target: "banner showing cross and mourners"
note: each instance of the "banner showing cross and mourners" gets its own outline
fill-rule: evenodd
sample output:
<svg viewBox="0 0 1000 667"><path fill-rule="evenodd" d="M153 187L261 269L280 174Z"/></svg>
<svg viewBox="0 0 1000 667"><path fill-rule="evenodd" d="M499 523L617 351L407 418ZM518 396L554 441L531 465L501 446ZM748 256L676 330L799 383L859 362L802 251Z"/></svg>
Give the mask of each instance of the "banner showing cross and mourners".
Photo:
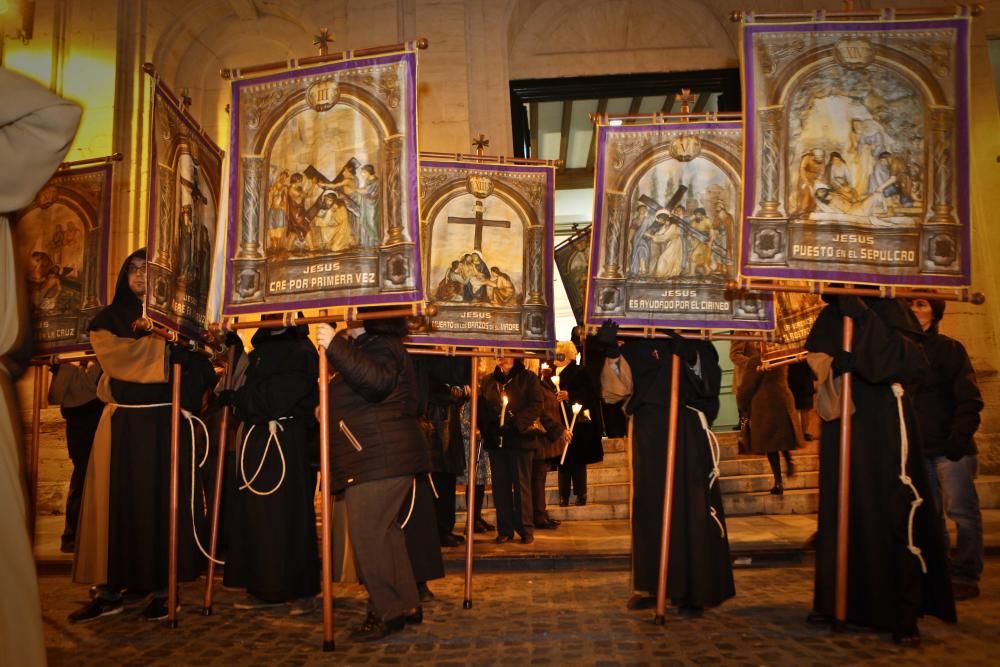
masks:
<svg viewBox="0 0 1000 667"><path fill-rule="evenodd" d="M412 342L535 350L554 348L554 326L552 314L554 176L552 167L535 165L495 165L422 159L420 168L422 237L427 301L437 309L432 326L411 332Z"/></svg>

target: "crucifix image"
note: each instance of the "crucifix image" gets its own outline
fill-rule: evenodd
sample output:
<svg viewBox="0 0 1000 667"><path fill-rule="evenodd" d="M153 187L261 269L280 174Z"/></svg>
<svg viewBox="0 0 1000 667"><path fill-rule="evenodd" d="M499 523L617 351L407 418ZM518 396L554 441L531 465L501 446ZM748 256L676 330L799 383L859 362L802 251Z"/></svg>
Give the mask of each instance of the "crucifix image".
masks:
<svg viewBox="0 0 1000 667"><path fill-rule="evenodd" d="M473 207L474 213L474 217L470 218L456 217L448 217L448 224L475 225L474 248L477 251L482 252L482 241L483 229L487 227L504 228L509 229L511 225L509 221L503 220L492 220L484 219L484 206L482 200L477 199Z"/></svg>
<svg viewBox="0 0 1000 667"><path fill-rule="evenodd" d="M680 104L680 113L685 114L690 113L690 103L696 100L696 96L692 94L690 89L683 87L679 93L675 94L675 98Z"/></svg>

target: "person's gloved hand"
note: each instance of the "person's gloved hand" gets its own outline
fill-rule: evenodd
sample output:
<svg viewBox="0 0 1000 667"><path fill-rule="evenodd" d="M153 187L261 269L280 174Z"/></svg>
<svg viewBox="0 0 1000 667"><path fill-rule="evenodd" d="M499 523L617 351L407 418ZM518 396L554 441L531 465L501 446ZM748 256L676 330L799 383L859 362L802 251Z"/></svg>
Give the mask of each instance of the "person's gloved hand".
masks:
<svg viewBox="0 0 1000 667"><path fill-rule="evenodd" d="M834 354L832 368L835 375L839 375L851 371L851 353L843 350L841 350Z"/></svg>
<svg viewBox="0 0 1000 667"><path fill-rule="evenodd" d="M695 364L697 360L697 350L693 342L685 338L674 330L669 330L668 335L670 336L671 346L673 353L681 358L683 362L690 366Z"/></svg>
<svg viewBox="0 0 1000 667"><path fill-rule="evenodd" d="M857 296L843 295L839 295L837 299L838 303L838 307L842 315L850 317L853 319L858 319L864 316L869 310L862 299Z"/></svg>
<svg viewBox="0 0 1000 667"><path fill-rule="evenodd" d="M196 354L187 347L174 343L169 346L169 358L171 364L179 364L184 365L190 363L192 359L192 356Z"/></svg>
<svg viewBox="0 0 1000 667"><path fill-rule="evenodd" d="M227 348L230 347L234 348L237 352L238 357L244 350L244 345L242 340L239 335L232 331L231 331L226 334L224 341Z"/></svg>
<svg viewBox="0 0 1000 667"><path fill-rule="evenodd" d="M967 454L965 444L962 438L952 435L949 439L944 451L946 458L951 461L956 462L962 459Z"/></svg>
<svg viewBox="0 0 1000 667"><path fill-rule="evenodd" d="M321 323L317 325L316 336L319 346L323 348L324 350L328 348L336 333L335 328L329 324L325 323Z"/></svg>
<svg viewBox="0 0 1000 667"><path fill-rule="evenodd" d="M218 397L218 401L220 406L233 406L235 402L235 398L236 392L230 389L226 389L219 392Z"/></svg>
<svg viewBox="0 0 1000 667"><path fill-rule="evenodd" d="M621 353L618 345L617 336L618 324L612 320L606 320L599 329L596 336L597 342L604 348L606 356L610 358L617 358Z"/></svg>

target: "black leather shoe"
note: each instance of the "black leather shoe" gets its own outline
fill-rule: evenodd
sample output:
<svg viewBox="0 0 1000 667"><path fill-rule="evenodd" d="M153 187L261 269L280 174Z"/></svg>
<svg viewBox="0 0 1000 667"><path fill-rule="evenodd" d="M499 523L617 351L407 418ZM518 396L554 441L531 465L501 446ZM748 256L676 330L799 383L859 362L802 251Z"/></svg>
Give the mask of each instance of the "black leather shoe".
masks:
<svg viewBox="0 0 1000 667"><path fill-rule="evenodd" d="M424 582L417 585L419 598L420 602L423 603L433 601L435 597L434 593L430 590L427 584Z"/></svg>
<svg viewBox="0 0 1000 667"><path fill-rule="evenodd" d="M453 533L449 533L441 536L440 541L442 547L455 547L464 544L465 539L461 536Z"/></svg>
<svg viewBox="0 0 1000 667"><path fill-rule="evenodd" d="M824 624L829 625L833 623L835 619L823 613L816 611L812 611L807 615L806 620L807 623L817 625L822 625Z"/></svg>
<svg viewBox="0 0 1000 667"><path fill-rule="evenodd" d="M783 486L779 485L776 485L770 489L770 494L777 496L783 496Z"/></svg>
<svg viewBox="0 0 1000 667"><path fill-rule="evenodd" d="M520 544L532 544L534 541L534 536L530 534L520 537Z"/></svg>
<svg viewBox="0 0 1000 667"><path fill-rule="evenodd" d="M579 506L585 506L587 503L587 496L588 495L584 494L582 495L578 495L576 499L576 505Z"/></svg>
<svg viewBox="0 0 1000 667"><path fill-rule="evenodd" d="M495 526L487 522L481 518L477 518L474 522L474 533L485 533L493 531L495 528Z"/></svg>
<svg viewBox="0 0 1000 667"><path fill-rule="evenodd" d="M150 621L158 621L168 618L167 598L153 597L141 613L140 616L143 620ZM180 611L180 606L178 603L177 610Z"/></svg>
<svg viewBox="0 0 1000 667"><path fill-rule="evenodd" d="M95 620L100 617L120 614L123 610L123 603L121 598L110 600L99 597L95 597L81 608L71 613L67 619L72 623L83 623Z"/></svg>
<svg viewBox="0 0 1000 667"><path fill-rule="evenodd" d="M498 535L495 539L496 544L505 544L510 542L513 540L513 536L502 535Z"/></svg>
<svg viewBox="0 0 1000 667"><path fill-rule="evenodd" d="M534 523L536 529L552 530L558 528L558 523L552 520L546 519L536 519Z"/></svg>
<svg viewBox="0 0 1000 667"><path fill-rule="evenodd" d="M921 645L922 639L918 629L914 628L913 630L909 631L893 633L893 642L898 645L909 647L917 647Z"/></svg>
<svg viewBox="0 0 1000 667"><path fill-rule="evenodd" d="M368 616L365 621L351 632L350 637L352 640L360 642L368 642L377 641L384 638L390 634L398 632L404 628L406 623L404 615L399 617L382 621L369 612Z"/></svg>
<svg viewBox="0 0 1000 667"><path fill-rule="evenodd" d="M704 608L701 606L687 605L683 605L678 608L678 615L683 618L690 619L700 618L704 616Z"/></svg>
<svg viewBox="0 0 1000 667"><path fill-rule="evenodd" d="M559 506L563 507L567 507L569 504L569 498L567 497L561 497L559 501Z"/></svg>
<svg viewBox="0 0 1000 667"><path fill-rule="evenodd" d="M629 610L640 610L651 609L656 606L656 598L640 594L633 594L626 603L626 608Z"/></svg>
<svg viewBox="0 0 1000 667"><path fill-rule="evenodd" d="M423 613L422 606L417 606L414 610L404 615L403 619L406 624L413 625L418 625L423 623Z"/></svg>

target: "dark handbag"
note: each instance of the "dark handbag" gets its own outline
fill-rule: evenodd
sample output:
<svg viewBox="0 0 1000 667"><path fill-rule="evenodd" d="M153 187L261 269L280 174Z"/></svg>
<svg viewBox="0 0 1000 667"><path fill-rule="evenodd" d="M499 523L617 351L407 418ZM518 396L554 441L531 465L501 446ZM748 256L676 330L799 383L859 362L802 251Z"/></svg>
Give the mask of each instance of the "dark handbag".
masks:
<svg viewBox="0 0 1000 667"><path fill-rule="evenodd" d="M739 427L739 432L737 437L738 451L741 454L748 454L752 453L751 442L751 429L750 418L747 416L740 416Z"/></svg>

